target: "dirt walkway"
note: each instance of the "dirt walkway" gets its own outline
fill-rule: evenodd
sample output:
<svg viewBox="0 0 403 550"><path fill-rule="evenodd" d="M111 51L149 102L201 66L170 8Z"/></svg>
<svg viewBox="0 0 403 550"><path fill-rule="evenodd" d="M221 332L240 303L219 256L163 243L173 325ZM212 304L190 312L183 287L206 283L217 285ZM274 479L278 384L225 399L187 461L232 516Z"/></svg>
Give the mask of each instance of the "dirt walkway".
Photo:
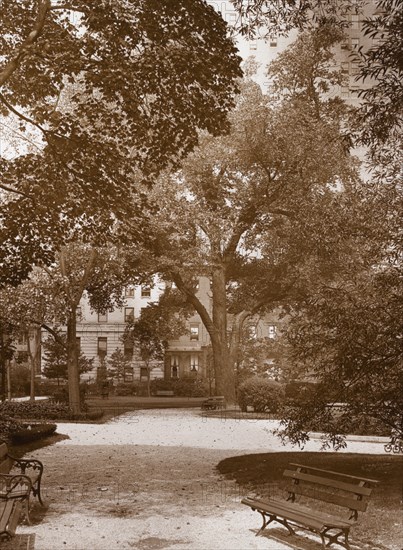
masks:
<svg viewBox="0 0 403 550"><path fill-rule="evenodd" d="M151 550L285 550L290 549L317 550L321 548L317 540L307 538L295 540L285 537L282 529L271 529L267 536L254 537L260 525L259 516L239 502L245 491L234 483L223 479L215 469L218 462L228 457L247 453L260 448L263 441L272 441L262 424L236 422L204 421L193 411L172 411L168 413L148 411L136 416L125 415L117 421L104 425L59 424L58 433L68 433L71 438L31 453L44 462L43 495L48 508L44 510L35 504L32 511L33 526L20 525L17 531L18 535L5 550L121 550L128 549ZM284 450L277 441L275 450Z"/></svg>

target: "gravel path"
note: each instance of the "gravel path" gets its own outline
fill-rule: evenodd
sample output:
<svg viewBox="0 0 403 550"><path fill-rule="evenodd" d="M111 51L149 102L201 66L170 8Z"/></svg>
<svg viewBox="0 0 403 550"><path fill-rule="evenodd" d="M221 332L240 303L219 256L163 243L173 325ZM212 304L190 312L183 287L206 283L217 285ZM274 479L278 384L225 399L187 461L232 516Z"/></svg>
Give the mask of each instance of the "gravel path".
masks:
<svg viewBox="0 0 403 550"><path fill-rule="evenodd" d="M45 500L48 507L45 513L36 504L33 508L33 526L20 525L11 550L22 548L33 550L113 550L128 549L151 550L285 550L290 549L317 550L321 547L317 539L303 537L287 539L281 528L270 529L265 536L254 537L260 525L259 515L239 503L245 493L240 487L221 477L215 469L216 463L228 457L245 453L296 450L291 446L283 447L277 438L268 432L276 422L265 420L230 420L202 417L199 410L144 410L126 414L103 425L75 424L58 424L58 432L70 437L32 453L45 463L43 483ZM383 442L366 442L354 440L348 443L347 452L383 453ZM307 451L319 451L320 441L313 441L306 446Z"/></svg>

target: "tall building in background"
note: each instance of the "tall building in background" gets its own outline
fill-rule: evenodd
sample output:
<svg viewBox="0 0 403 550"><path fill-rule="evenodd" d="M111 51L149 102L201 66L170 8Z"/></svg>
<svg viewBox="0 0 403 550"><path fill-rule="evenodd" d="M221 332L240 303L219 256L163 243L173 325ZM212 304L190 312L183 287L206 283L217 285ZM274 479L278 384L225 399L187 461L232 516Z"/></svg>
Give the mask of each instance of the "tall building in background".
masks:
<svg viewBox="0 0 403 550"><path fill-rule="evenodd" d="M338 95L351 104L359 104L358 93L359 88L370 86L370 82L357 82L358 67L351 54L362 45L366 49L372 40L363 34L362 23L365 18L376 15L376 3L372 0L367 0L364 5L362 14L357 14L353 11L345 14L346 25L345 30L345 39L334 51L336 64L345 74L345 85L337 87L330 91L330 95ZM287 36L278 36L274 34L267 37L249 40L239 35L236 40L240 55L244 61L253 56L260 65L255 79L266 93L269 83L266 74L267 65L272 61L296 39L298 31L294 30ZM209 5L218 11L229 25L235 25L239 16L230 2L225 0L215 1L207 0ZM267 34L266 30L262 30L262 36Z"/></svg>

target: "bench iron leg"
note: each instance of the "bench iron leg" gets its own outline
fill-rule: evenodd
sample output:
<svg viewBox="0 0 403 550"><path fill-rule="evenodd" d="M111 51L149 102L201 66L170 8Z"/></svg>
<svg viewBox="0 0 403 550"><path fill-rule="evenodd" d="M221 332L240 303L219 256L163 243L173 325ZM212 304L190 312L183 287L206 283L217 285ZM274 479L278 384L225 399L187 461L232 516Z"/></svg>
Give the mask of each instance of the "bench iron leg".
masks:
<svg viewBox="0 0 403 550"><path fill-rule="evenodd" d="M295 532L289 524L285 518L284 520L279 518L275 515L270 514L266 514L258 510L257 510L261 515L263 519L263 524L259 531L256 534L256 536L260 534L271 522L276 521L286 527L289 532L290 535L295 535ZM266 520L268 516L269 520Z"/></svg>
<svg viewBox="0 0 403 550"><path fill-rule="evenodd" d="M351 550L348 539L349 533L349 529L343 529L335 534L331 534L327 532L327 530L320 534L322 541L322 548L329 547L335 543L343 547L347 550ZM329 539L328 543L325 545L325 536ZM338 538L344 535L344 541Z"/></svg>

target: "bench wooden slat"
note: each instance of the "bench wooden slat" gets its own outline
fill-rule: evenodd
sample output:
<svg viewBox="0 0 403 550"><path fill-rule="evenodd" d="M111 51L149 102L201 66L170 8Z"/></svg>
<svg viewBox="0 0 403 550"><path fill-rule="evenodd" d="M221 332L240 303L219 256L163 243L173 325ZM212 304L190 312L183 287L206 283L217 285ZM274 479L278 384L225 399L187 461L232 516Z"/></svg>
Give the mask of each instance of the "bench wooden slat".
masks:
<svg viewBox="0 0 403 550"><path fill-rule="evenodd" d="M327 474L325 475L331 474L339 477L346 478L359 482L363 482L370 483L376 485L380 484L378 480L369 479L357 476L353 476L348 474L343 474L345 473L331 471L308 466L295 463L290 463L289 466L293 466L297 468L303 468L304 470L321 472Z"/></svg>
<svg viewBox="0 0 403 550"><path fill-rule="evenodd" d="M10 470L12 466L12 460L9 458L8 453L8 447L6 443L2 442L1 444L0 442L0 473L8 473Z"/></svg>
<svg viewBox="0 0 403 550"><path fill-rule="evenodd" d="M350 527L356 523L355 521L340 517L334 514L328 513L324 511L319 511L297 503L289 501L282 501L275 498L263 500L259 499L257 502L261 503L265 506L270 507L274 503L279 508L286 510L295 510L300 512L306 517L310 516L316 519L320 519L324 524L328 525L337 523L337 527Z"/></svg>
<svg viewBox="0 0 403 550"><path fill-rule="evenodd" d="M0 502L0 535L6 534L10 536L14 535L20 517L22 506L21 502L13 500L9 500L11 501Z"/></svg>
<svg viewBox="0 0 403 550"><path fill-rule="evenodd" d="M348 508L352 510L362 511L362 512L366 511L368 504L367 500L360 500L323 491L321 491L313 487L307 487L299 484L295 484L289 487L290 492L325 502Z"/></svg>
<svg viewBox="0 0 403 550"><path fill-rule="evenodd" d="M365 487L344 482L327 478L296 471L294 470L284 470L284 476L292 479L305 481L318 484L324 486L340 489L352 493L368 496L372 494L372 489L368 487Z"/></svg>
<svg viewBox="0 0 403 550"><path fill-rule="evenodd" d="M312 510L308 513L302 510L297 508L290 503L287 505L280 504L279 502L271 502L267 505L260 502L253 501L249 502L242 499L243 503L248 505L251 507L271 515L277 516L295 522L299 524L316 530L320 532L327 527L344 528L348 528L352 525L341 519L334 517L327 517L325 518L319 515L315 515Z"/></svg>

